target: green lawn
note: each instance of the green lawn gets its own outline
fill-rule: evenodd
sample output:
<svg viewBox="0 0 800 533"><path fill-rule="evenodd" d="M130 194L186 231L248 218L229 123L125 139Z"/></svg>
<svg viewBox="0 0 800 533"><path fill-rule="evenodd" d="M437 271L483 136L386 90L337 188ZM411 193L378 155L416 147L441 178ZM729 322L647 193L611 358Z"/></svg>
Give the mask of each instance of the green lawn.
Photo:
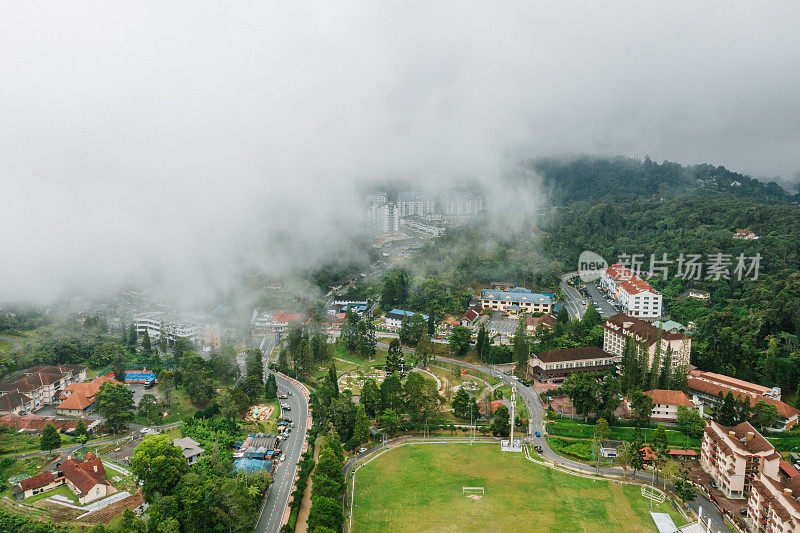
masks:
<svg viewBox="0 0 800 533"><path fill-rule="evenodd" d="M353 532L400 531L572 532L597 531L651 532L656 530L649 513L649 501L641 496L640 488L564 474L528 461L522 454L502 453L497 444L417 444L392 449L359 470L357 476L356 506L353 515ZM462 495L463 486L483 486L486 494L478 500ZM669 512L678 527L684 523L668 502L653 507L656 511Z"/></svg>
<svg viewBox="0 0 800 533"><path fill-rule="evenodd" d="M576 420L564 418L547 424L547 432L551 435L562 437L590 439L593 435L594 425L585 423ZM692 448L700 448L700 439L690 437L679 431L675 430L667 429L666 431L669 447ZM609 438L613 440L620 440L629 441L633 439L634 428L625 426L612 426L610 433ZM655 432L655 428L647 428L645 431L646 441L649 442Z"/></svg>

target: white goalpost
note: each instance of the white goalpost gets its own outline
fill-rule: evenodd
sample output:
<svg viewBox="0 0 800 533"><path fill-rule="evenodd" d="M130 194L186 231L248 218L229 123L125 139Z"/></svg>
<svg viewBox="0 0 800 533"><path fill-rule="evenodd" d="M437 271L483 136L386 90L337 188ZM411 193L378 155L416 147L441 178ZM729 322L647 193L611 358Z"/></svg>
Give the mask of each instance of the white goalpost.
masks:
<svg viewBox="0 0 800 533"><path fill-rule="evenodd" d="M466 496L473 495L479 495L483 496L484 494L484 487L469 487L466 486L462 487L462 494Z"/></svg>

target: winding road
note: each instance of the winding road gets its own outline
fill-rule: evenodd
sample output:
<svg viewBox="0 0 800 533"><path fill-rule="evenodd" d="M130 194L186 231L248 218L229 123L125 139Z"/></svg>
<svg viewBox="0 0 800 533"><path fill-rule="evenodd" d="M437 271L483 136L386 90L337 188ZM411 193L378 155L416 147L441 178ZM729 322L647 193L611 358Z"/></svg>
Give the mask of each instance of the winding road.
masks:
<svg viewBox="0 0 800 533"><path fill-rule="evenodd" d="M529 426L528 430L529 436L528 440L531 446L542 446L541 459L557 467L593 475L597 472L594 467L561 456L551 449L545 437L546 433L543 421L543 405L539 396L535 389L525 385L512 376L490 367L437 356L432 359L450 363L497 378L504 384L515 386L518 394L522 397L530 413ZM720 512L715 505L702 494L698 492L691 506L696 512L702 506L703 516L711 519L711 526L714 531L725 532L729 531ZM598 470L600 475L622 477L626 479L635 479L650 483L652 475L650 472L637 472L635 476L630 473L626 475L622 468L616 467L603 467ZM346 464L344 469L347 474L357 461L365 458L382 448L376 447L354 457ZM408 440L424 440L420 438L411 438ZM539 437L534 436L537 432L541 433Z"/></svg>

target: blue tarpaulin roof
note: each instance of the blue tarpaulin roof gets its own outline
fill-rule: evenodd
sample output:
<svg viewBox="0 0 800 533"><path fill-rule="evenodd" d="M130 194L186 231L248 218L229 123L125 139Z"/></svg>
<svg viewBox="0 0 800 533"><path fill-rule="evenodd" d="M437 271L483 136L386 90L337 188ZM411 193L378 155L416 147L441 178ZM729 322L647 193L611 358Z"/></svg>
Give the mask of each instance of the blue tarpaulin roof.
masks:
<svg viewBox="0 0 800 533"><path fill-rule="evenodd" d="M246 458L241 458L234 461L234 466L237 470L247 472L247 473L264 470L270 470L272 466L272 461L266 460Z"/></svg>

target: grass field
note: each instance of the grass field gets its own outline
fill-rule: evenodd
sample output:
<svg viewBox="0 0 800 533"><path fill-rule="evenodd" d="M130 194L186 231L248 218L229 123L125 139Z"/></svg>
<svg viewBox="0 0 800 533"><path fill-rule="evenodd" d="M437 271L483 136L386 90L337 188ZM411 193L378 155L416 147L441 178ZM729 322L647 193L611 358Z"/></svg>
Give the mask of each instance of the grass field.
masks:
<svg viewBox="0 0 800 533"><path fill-rule="evenodd" d="M562 437L592 439L594 429L594 425L571 419L566 418L547 423L547 432L551 435ZM687 436L683 433L677 430L667 429L666 432L669 446L674 447L699 449L700 445L700 439ZM634 432L634 428L625 426L612 426L610 430L609 438L613 440L623 440L628 441L632 440ZM645 431L645 439L648 443L655 433L655 428L647 428Z"/></svg>
<svg viewBox="0 0 800 533"><path fill-rule="evenodd" d="M357 533L380 531L469 531L514 532L518 531L561 532L603 531L648 532L657 531L649 513L649 501L642 496L640 487L593 480L561 473L528 461L522 454L500 452L498 444L416 444L392 449L359 470L357 475L356 506L353 513L352 532ZM462 495L463 486L483 486L486 494L478 500ZM683 524L679 514L666 501L653 510L670 513L678 527Z"/></svg>

